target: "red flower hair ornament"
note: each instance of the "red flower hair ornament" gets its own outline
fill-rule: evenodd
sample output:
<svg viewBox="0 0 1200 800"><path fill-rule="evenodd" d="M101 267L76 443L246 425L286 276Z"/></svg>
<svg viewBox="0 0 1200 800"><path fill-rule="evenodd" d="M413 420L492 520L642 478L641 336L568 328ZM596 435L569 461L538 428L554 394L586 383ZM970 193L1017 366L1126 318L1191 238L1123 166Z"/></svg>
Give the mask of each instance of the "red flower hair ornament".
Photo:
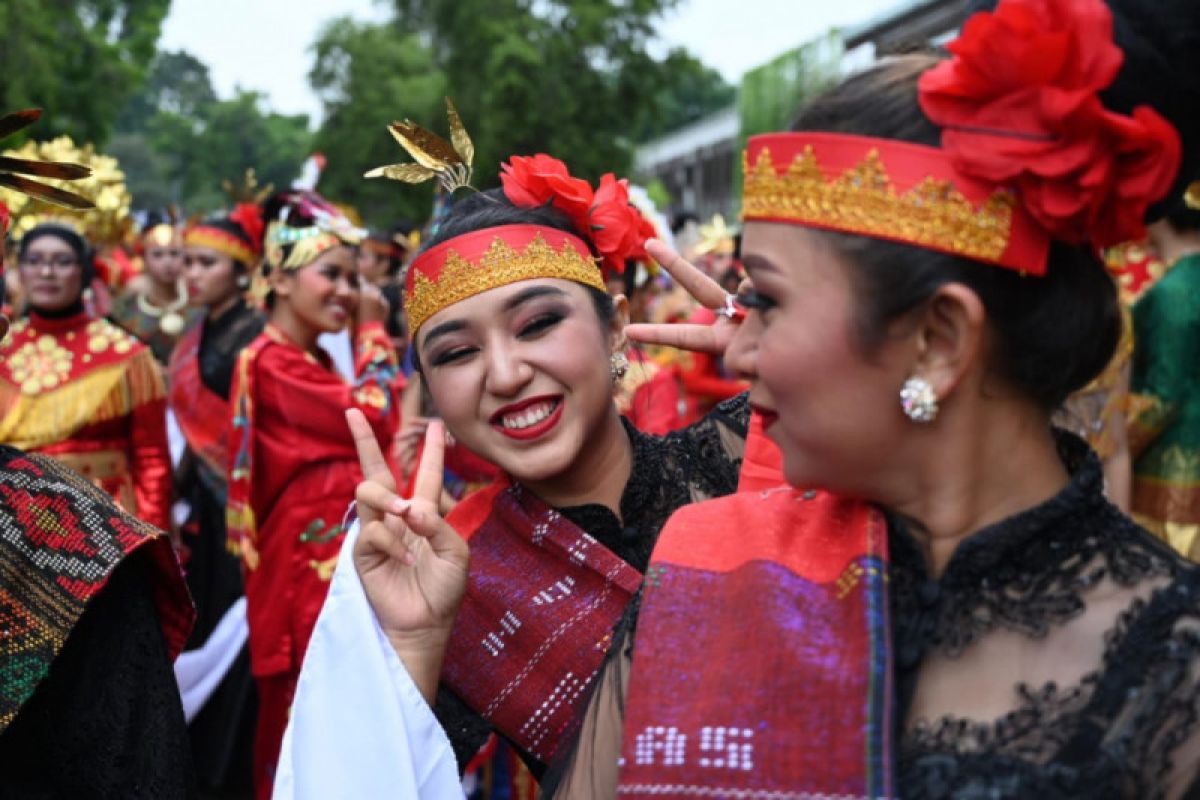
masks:
<svg viewBox="0 0 1200 800"><path fill-rule="evenodd" d="M919 103L929 119L943 129L941 146L962 174L1017 189L1023 206L1054 238L1077 244L1086 241L1101 248L1142 237L1146 209L1169 191L1181 161L1179 136L1170 123L1146 105L1125 116L1103 107L1098 93L1113 82L1124 58L1112 37L1112 14L1101 0L1001 0L994 13L978 12L966 22L958 39L947 46L954 57L927 71L919 81Z"/></svg>
<svg viewBox="0 0 1200 800"><path fill-rule="evenodd" d="M256 203L243 202L237 204L234 209L229 215L229 219L239 225L249 238L253 249L256 254L261 253L262 249L265 226L260 207Z"/></svg>
<svg viewBox="0 0 1200 800"><path fill-rule="evenodd" d="M596 249L606 274L623 273L627 260L646 259L645 241L656 235L653 226L630 202L627 181L610 173L603 175L595 191L587 181L571 176L563 162L543 153L531 157L515 156L503 165L500 178L506 197L517 207L531 208L549 205L564 213Z"/></svg>

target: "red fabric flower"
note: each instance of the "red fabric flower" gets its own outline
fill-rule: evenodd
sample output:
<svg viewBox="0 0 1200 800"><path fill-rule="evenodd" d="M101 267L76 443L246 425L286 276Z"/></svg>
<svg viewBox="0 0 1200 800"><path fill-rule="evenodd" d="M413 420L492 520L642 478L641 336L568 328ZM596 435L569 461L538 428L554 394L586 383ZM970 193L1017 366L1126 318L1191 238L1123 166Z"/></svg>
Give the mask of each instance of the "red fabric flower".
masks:
<svg viewBox="0 0 1200 800"><path fill-rule="evenodd" d="M571 176L564 162L544 154L538 154L531 157L513 156L508 163L502 165L501 181L505 194L514 205L521 207L538 207L550 203L569 217L582 230L586 230L587 211L593 200L593 191L588 182Z"/></svg>
<svg viewBox="0 0 1200 800"><path fill-rule="evenodd" d="M229 219L239 225L249 239L250 246L255 253L261 252L265 227L259 206L253 203L238 203L233 211L229 215Z"/></svg>
<svg viewBox="0 0 1200 800"><path fill-rule="evenodd" d="M643 219L640 212L630 203L627 180L617 180L611 172L602 176L588 219L593 240L607 270L622 273L627 259L644 257L645 238L641 224Z"/></svg>
<svg viewBox="0 0 1200 800"><path fill-rule="evenodd" d="M630 202L627 181L617 179L612 173L603 175L595 192L586 181L571 176L564 163L543 153L530 157L516 156L502 166L501 181L505 195L517 207L538 207L550 204L567 215L580 233L590 239L601 258L603 269L622 273L627 259L645 257L644 241L656 234L653 227Z"/></svg>
<svg viewBox="0 0 1200 800"><path fill-rule="evenodd" d="M956 169L972 177L1016 188L1026 208L1056 239L1106 246L1141 237L1146 208L1169 190L1180 161L1179 137L1170 124L1149 107L1139 107L1130 117L1105 110L1097 94L1114 80L1124 56L1112 41L1112 15L1102 0L1001 0L994 13L981 12L968 19L959 38L948 46L954 57L927 71L919 81L919 100L928 118L943 128L942 149L951 156Z"/></svg>

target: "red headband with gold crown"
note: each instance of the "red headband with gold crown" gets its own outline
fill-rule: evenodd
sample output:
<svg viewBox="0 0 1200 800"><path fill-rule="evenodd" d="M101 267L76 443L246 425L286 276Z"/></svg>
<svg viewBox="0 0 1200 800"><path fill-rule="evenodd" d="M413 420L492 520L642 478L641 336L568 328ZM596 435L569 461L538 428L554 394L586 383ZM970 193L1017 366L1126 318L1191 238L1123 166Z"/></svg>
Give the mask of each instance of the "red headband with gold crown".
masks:
<svg viewBox="0 0 1200 800"><path fill-rule="evenodd" d="M207 247L240 262L248 267L256 267L261 251L261 245L264 227L259 207L252 203L239 203L227 217L244 231L252 244L233 233L220 227L202 222L188 228L184 233L184 244L190 246Z"/></svg>
<svg viewBox="0 0 1200 800"><path fill-rule="evenodd" d="M653 227L630 202L627 182L607 173L594 190L588 182L571 176L563 162L543 154L530 157L514 157L502 167L501 181L507 199L520 209L553 206L568 217L577 231L587 236L592 247L580 236L545 226L521 224L488 228L454 237L416 256L407 275L405 308L413 332L438 311L475 294L519 281L540 278L562 278L605 291L605 273L622 273L627 260L645 258L644 243L655 234Z"/></svg>
<svg viewBox="0 0 1200 800"><path fill-rule="evenodd" d="M1038 275L1044 274L1051 239L1102 247L1141 237L1146 209L1170 189L1181 159L1179 135L1155 110L1141 106L1126 116L1104 108L1098 94L1114 80L1124 56L1112 41L1112 14L1101 0L1001 0L994 13L981 12L968 19L959 38L947 46L954 56L929 70L919 79L919 101L926 116L943 130L940 148L862 136L806 132L752 137L745 155L744 219L791 223L908 243Z"/></svg>

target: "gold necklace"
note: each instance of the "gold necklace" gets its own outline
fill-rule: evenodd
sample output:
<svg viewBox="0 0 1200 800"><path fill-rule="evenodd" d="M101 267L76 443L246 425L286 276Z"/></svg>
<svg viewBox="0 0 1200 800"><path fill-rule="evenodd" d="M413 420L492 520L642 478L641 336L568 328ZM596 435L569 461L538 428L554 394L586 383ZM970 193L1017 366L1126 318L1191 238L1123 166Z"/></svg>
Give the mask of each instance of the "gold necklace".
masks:
<svg viewBox="0 0 1200 800"><path fill-rule="evenodd" d="M140 292L135 296L139 310L152 318L158 319L158 328L165 334L171 337L176 337L183 331L186 321L184 316L179 312L186 307L188 301L186 285L181 279L176 285L177 299L164 308L160 308L151 304L144 294Z"/></svg>

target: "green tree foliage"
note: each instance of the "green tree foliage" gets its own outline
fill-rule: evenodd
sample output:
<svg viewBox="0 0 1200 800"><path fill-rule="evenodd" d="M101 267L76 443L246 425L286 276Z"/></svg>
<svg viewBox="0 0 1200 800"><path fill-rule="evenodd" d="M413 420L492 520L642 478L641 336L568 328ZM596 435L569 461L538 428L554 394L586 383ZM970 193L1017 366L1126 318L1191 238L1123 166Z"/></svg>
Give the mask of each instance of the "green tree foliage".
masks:
<svg viewBox="0 0 1200 800"><path fill-rule="evenodd" d="M0 108L12 110L32 106L45 107L48 111L35 133L40 139L66 134L80 141L90 141L103 146L113 130L116 117L141 82L153 58L162 23L171 0L5 0L0 3L0 74L7 78L0 82Z"/></svg>
<svg viewBox="0 0 1200 800"><path fill-rule="evenodd" d="M379 225L375 209L390 209L379 193L419 199L407 216L420 220L427 216L432 192L427 186L407 187L388 182L378 188L358 178L364 168L406 160L384 129L392 119L408 118L445 135L441 94L452 96L476 144L476 185L483 189L497 184L498 164L511 155L547 152L566 161L575 174L594 180L604 172L629 173L635 143L705 115L732 102L734 91L714 72L683 51L673 51L660 61L648 52L658 17L677 0L396 0L397 19L390 25L368 27L341 20L328 28L316 46L317 64L309 78L325 102L326 120L316 139L331 161L320 188L329 195L353 203Z"/></svg>
<svg viewBox="0 0 1200 800"><path fill-rule="evenodd" d="M241 91L231 100L218 100L210 81L208 67L184 51L159 53L141 90L132 98L120 116L120 128L109 149L120 160L138 208L149 209L176 203L188 213L208 213L230 205L220 186L223 180L238 182L248 168L255 168L260 183L286 187L297 175L312 146L307 117L282 115L267 111L260 93Z"/></svg>
<svg viewBox="0 0 1200 800"><path fill-rule="evenodd" d="M314 45L315 62L308 79L324 105L325 118L315 138L315 149L327 156L327 164L318 189L329 198L354 206L368 223L385 229L401 219L422 221L430 214L431 191L406 189L389 180L364 180L363 175L368 169L402 160L401 151L386 131L386 124L404 116L426 123L441 116L445 84L441 71L434 66L430 50L417 35L403 32L397 26L362 24L345 17L328 23Z"/></svg>

